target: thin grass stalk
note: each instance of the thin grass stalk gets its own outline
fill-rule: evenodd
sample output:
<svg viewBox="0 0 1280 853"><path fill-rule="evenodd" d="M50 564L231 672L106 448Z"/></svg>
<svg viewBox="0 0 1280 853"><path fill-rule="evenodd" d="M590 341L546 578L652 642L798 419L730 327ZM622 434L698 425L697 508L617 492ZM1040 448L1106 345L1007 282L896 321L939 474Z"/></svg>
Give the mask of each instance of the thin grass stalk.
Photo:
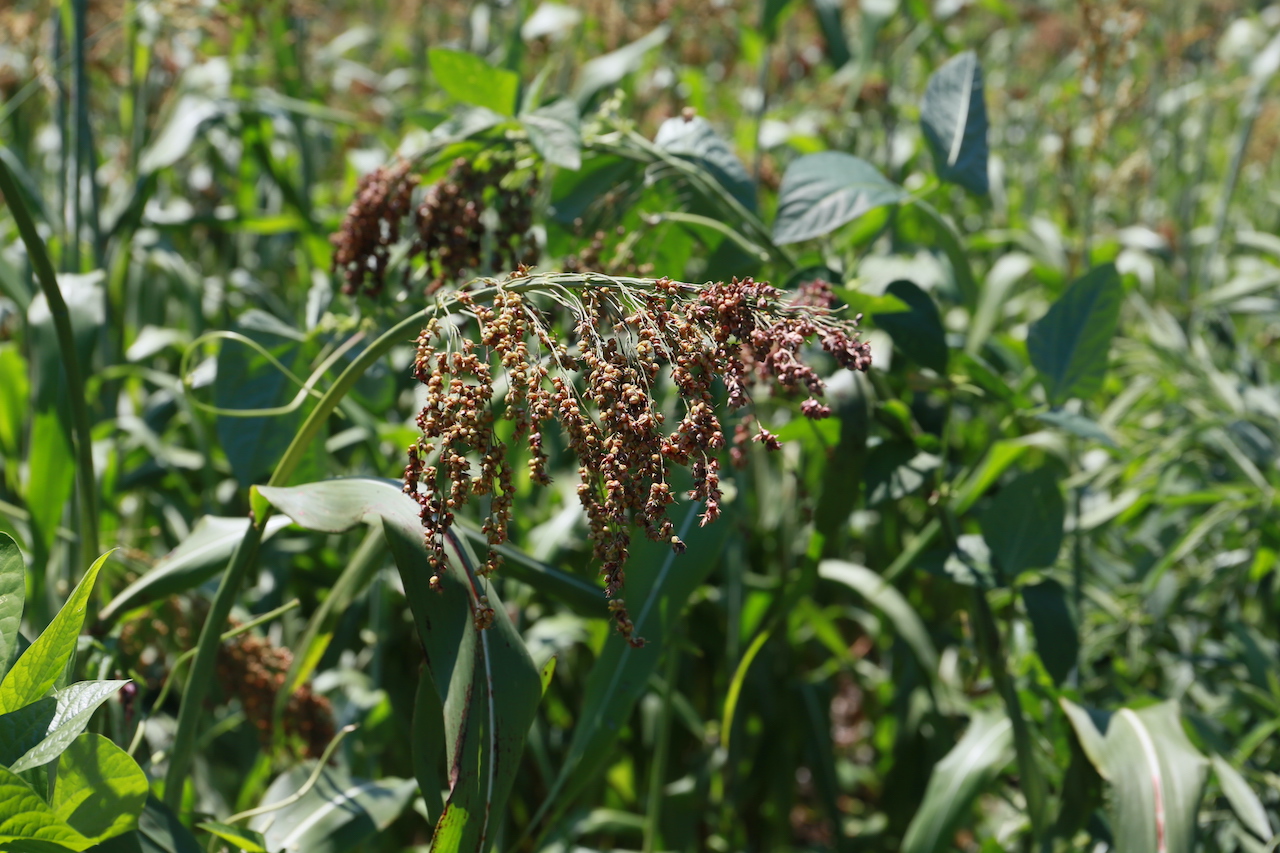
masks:
<svg viewBox="0 0 1280 853"><path fill-rule="evenodd" d="M674 697L674 684L679 674L680 648L678 635L673 635L666 653L667 658L661 697L662 705L654 747L654 760L650 770L650 782L645 816L642 853L652 853L656 850L659 833L664 784L670 747Z"/></svg>
<svg viewBox="0 0 1280 853"><path fill-rule="evenodd" d="M82 374L67 305L58 286L56 274L45 244L40 237L14 176L4 161L0 158L0 190L14 219L27 250L29 259L48 304L53 321L62 362L66 375L74 441L77 459L76 470L82 554L95 555L99 554L96 482L93 463L90 422Z"/></svg>

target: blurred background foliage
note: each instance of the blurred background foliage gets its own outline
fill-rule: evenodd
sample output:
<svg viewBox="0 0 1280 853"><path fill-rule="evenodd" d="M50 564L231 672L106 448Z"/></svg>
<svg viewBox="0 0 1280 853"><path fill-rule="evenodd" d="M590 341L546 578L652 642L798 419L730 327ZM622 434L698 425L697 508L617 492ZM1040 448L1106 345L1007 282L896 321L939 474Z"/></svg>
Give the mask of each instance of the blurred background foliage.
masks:
<svg viewBox="0 0 1280 853"><path fill-rule="evenodd" d="M10 176L0 217L0 525L26 554L26 637L44 630L100 548L118 547L98 578L80 674L135 680L93 722L146 769L155 794L128 849L517 850L1272 850L1280 811L1277 485L1280 481L1280 182L1280 5L1251 2L1024 2L1020 0L764 0L760 2L525 2L13 0L0 9L0 161ZM382 334L475 276L502 275L524 260L537 268L713 281L749 274L787 288L822 277L863 321L876 361L866 377L827 367L832 420L809 422L784 400L760 415L786 442L777 455L754 446L726 482L725 519L688 534L689 554L636 546L627 596L650 646L626 651L610 627L563 447L552 487L519 481L507 568L490 580L501 619L482 637L423 627L458 611L414 592L412 540L381 480L317 487L333 477L401 478L421 398L410 377L415 326L339 395L333 380ZM367 176L401 156L419 179L410 204L436 206L385 244L386 280L377 298L334 271L334 235ZM180 723L181 655L193 648L251 511L263 545L244 567L207 692ZM74 347L60 346L20 216L35 224L69 308ZM76 484L85 469L67 358L83 372L95 494ZM299 454L289 447L323 396L339 402ZM454 664L489 692L488 716L461 700ZM302 790L304 795L262 818L237 815ZM165 786L175 751L192 772ZM321 775L313 763L350 724Z"/></svg>

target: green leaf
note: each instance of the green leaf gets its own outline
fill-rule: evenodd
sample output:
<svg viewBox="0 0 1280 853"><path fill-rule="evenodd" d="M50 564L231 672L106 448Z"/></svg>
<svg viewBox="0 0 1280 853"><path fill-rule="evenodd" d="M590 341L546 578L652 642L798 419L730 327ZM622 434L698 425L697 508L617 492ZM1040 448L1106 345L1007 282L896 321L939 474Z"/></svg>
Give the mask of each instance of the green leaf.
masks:
<svg viewBox="0 0 1280 853"><path fill-rule="evenodd" d="M665 42L671 29L664 23L639 39L613 51L585 62L579 70L572 97L581 108L600 90L615 85L628 75L639 68L646 53Z"/></svg>
<svg viewBox="0 0 1280 853"><path fill-rule="evenodd" d="M688 160L703 168L748 210L755 210L757 204L755 183L739 158L705 118L695 116L689 119L674 117L663 122L654 139L655 145L671 153Z"/></svg>
<svg viewBox="0 0 1280 853"><path fill-rule="evenodd" d="M143 853L204 853L203 849L192 834L164 804L153 795L149 795L144 809L139 819L137 834L140 839Z"/></svg>
<svg viewBox="0 0 1280 853"><path fill-rule="evenodd" d="M889 334L897 348L909 358L940 374L946 374L949 352L946 340L946 333L937 307L931 296L914 283L906 280L896 280L886 288L886 293L905 304L909 310L883 314L875 314L872 318L875 324Z"/></svg>
<svg viewBox="0 0 1280 853"><path fill-rule="evenodd" d="M5 714L0 714L0 766L10 767L30 749L40 742L45 736L56 713L57 703L54 697L47 697Z"/></svg>
<svg viewBox="0 0 1280 853"><path fill-rule="evenodd" d="M1013 758L1011 722L1001 714L981 714L974 717L961 740L933 769L919 808L908 827L901 846L902 853L929 853L950 848L955 830L961 825L975 800Z"/></svg>
<svg viewBox="0 0 1280 853"><path fill-rule="evenodd" d="M1021 594L1031 622L1037 651L1047 671L1056 685L1060 686L1077 663L1080 645L1078 629L1067 600L1066 590L1056 581L1051 579L1035 585L1022 587Z"/></svg>
<svg viewBox="0 0 1280 853"><path fill-rule="evenodd" d="M420 674L414 700L410 747L415 776L425 803L428 820L434 825L441 817L444 802L441 793L446 786L440 771L446 735L443 716L443 706L430 671L424 669Z"/></svg>
<svg viewBox="0 0 1280 853"><path fill-rule="evenodd" d="M8 713L42 698L58 679L75 650L90 593L99 571L112 552L108 552L97 559L72 592L66 603L45 630L19 658L0 684L0 713Z"/></svg>
<svg viewBox="0 0 1280 853"><path fill-rule="evenodd" d="M920 560L919 567L932 574L947 578L960 585L986 590L995 589L1006 585L1003 578L991 564L990 551L982 537L974 534L961 534L957 539L956 548L949 550L936 550L926 553Z"/></svg>
<svg viewBox="0 0 1280 853"><path fill-rule="evenodd" d="M1006 578L1012 581L1022 572L1029 569L1051 567L1056 560L1062 543L1066 508L1057 479L1048 468L1043 467L1021 475L1002 488L981 516L982 533L996 563Z"/></svg>
<svg viewBox="0 0 1280 853"><path fill-rule="evenodd" d="M1268 841L1272 839L1273 833L1266 809L1256 794L1241 774L1226 759L1214 753L1210 758L1216 775L1223 792L1235 813L1245 827L1261 840Z"/></svg>
<svg viewBox="0 0 1280 853"><path fill-rule="evenodd" d="M834 439L835 443L826 460L820 496L814 511L815 527L831 546L836 546L839 535L847 526L850 515L859 502L869 455L867 446L870 429L870 396L867 391L868 384L856 376L847 395L829 395L834 417L826 420L838 420L838 434ZM807 425L821 427L822 421L809 421Z"/></svg>
<svg viewBox="0 0 1280 853"><path fill-rule="evenodd" d="M812 0L813 9L821 29L826 48L826 55L833 68L838 70L847 64L852 57L845 34L843 15L843 4L837 0Z"/></svg>
<svg viewBox="0 0 1280 853"><path fill-rule="evenodd" d="M243 538L250 523L249 518L233 517L203 516L177 548L162 557L153 567L115 596L99 615L99 622L108 623L129 610L159 599L195 588L223 570L235 548ZM273 517L268 520L263 535L264 542L290 523L286 518Z"/></svg>
<svg viewBox="0 0 1280 853"><path fill-rule="evenodd" d="M202 829L217 837L234 845L245 853L267 853L266 841L263 835L255 830L232 826L215 821L206 821L196 824L197 828Z"/></svg>
<svg viewBox="0 0 1280 853"><path fill-rule="evenodd" d="M515 116L520 79L516 72L491 66L482 58L471 53L445 48L430 48L428 52L428 59L434 79L447 94L461 102L486 108L505 116Z"/></svg>
<svg viewBox="0 0 1280 853"><path fill-rule="evenodd" d="M74 851L82 851L94 844L59 818L45 801L21 778L7 768L0 768L0 850L54 850L56 845ZM22 842L39 842L44 844L32 844L24 846Z"/></svg>
<svg viewBox="0 0 1280 853"><path fill-rule="evenodd" d="M52 805L57 816L94 843L135 829L148 796L149 784L145 773L127 753L103 735L86 733L76 738L62 754L58 763L57 778Z"/></svg>
<svg viewBox="0 0 1280 853"><path fill-rule="evenodd" d="M8 342L0 346L0 457L18 458L29 405L30 389L28 377L28 364L15 342Z"/></svg>
<svg viewBox="0 0 1280 853"><path fill-rule="evenodd" d="M965 305L972 309L978 304L979 290L969 262L969 253L952 224L932 206L922 199L916 198L898 209L893 221L898 239L937 251L941 251L948 261L959 297Z"/></svg>
<svg viewBox="0 0 1280 853"><path fill-rule="evenodd" d="M1106 772L1112 791L1111 801L1113 816L1111 827L1115 840L1114 849L1130 851L1163 850L1169 853L1190 853L1194 850L1199 806L1207 776L1209 762L1193 746L1182 729L1176 702L1169 701L1140 710L1122 709L1111 718L1103 743Z"/></svg>
<svg viewBox="0 0 1280 853"><path fill-rule="evenodd" d="M937 677L939 663L938 654L925 624L916 611L898 589L884 581L882 577L866 567L842 561L826 560L819 564L819 576L848 587L860 595L885 615L916 658L922 670L933 680Z"/></svg>
<svg viewBox="0 0 1280 853"><path fill-rule="evenodd" d="M1109 727L1112 714L1084 708L1062 697L1059 702L1067 716L1070 723L1085 754L1098 772L1104 779L1108 778L1106 752L1107 748L1104 739L1104 734Z"/></svg>
<svg viewBox="0 0 1280 853"><path fill-rule="evenodd" d="M1016 439L1003 439L992 443L983 460L954 492L952 509L958 516L966 512L1007 469L1032 447L1045 444L1049 434L1044 432L1023 436Z"/></svg>
<svg viewBox="0 0 1280 853"><path fill-rule="evenodd" d="M937 455L919 451L910 443L901 441L882 442L870 451L866 469L867 499L868 506L875 506L887 500L896 500L919 491L923 486L929 473L937 469L943 460Z"/></svg>
<svg viewBox="0 0 1280 853"><path fill-rule="evenodd" d="M581 168L581 133L577 108L571 100L563 99L520 116L520 120L529 136L530 143L546 161L554 165L575 171Z"/></svg>
<svg viewBox="0 0 1280 853"><path fill-rule="evenodd" d="M784 245L823 236L852 221L868 211L885 205L899 203L907 198L905 190L888 180L868 162L848 154L828 151L803 156L792 162L784 174L778 197L778 213L772 230L777 244Z"/></svg>
<svg viewBox="0 0 1280 853"><path fill-rule="evenodd" d="M1072 284L1041 319L1029 328L1027 347L1032 363L1041 374L1050 404L1056 407L1072 397L1089 397L1101 389L1107 367L1109 345L1117 324L1123 289L1114 265L1106 264L1095 268Z"/></svg>
<svg viewBox="0 0 1280 853"><path fill-rule="evenodd" d="M988 170L988 121L984 98L982 71L974 51L965 51L950 60L931 74L921 106L921 127L934 158L936 171L941 179L960 185L978 195L987 195L989 191Z"/></svg>
<svg viewBox="0 0 1280 853"><path fill-rule="evenodd" d="M47 701L56 701L55 711L37 742L29 746L10 767L15 772L21 772L49 763L55 759L83 732L96 709L109 698L117 693L129 681L125 680L78 681L59 691L55 697L47 697Z"/></svg>
<svg viewBox="0 0 1280 853"><path fill-rule="evenodd" d="M203 95L186 94L177 101L164 126L140 157L138 168L140 174L144 175L175 164L187 153L200 135L200 131L205 124L221 118L230 110L235 109L235 102L228 101L217 102Z"/></svg>
<svg viewBox="0 0 1280 853"><path fill-rule="evenodd" d="M321 772L316 784L298 800L278 810L259 815L250 820L250 828L263 835L268 850L292 850L313 853L339 853L355 849L385 829L401 814L416 790L416 782L392 777L374 781L353 779L338 768L327 768ZM279 802L299 791L313 771L313 765L309 763L294 768L278 777L269 788L263 799L263 806Z"/></svg>
<svg viewBox="0 0 1280 853"><path fill-rule="evenodd" d="M1052 410L1035 414L1036 419L1069 433L1113 448L1118 446L1114 440L1099 423L1083 415L1062 410Z"/></svg>
<svg viewBox="0 0 1280 853"><path fill-rule="evenodd" d="M75 461L72 445L55 408L51 406L37 413L32 424L30 448L29 477L26 487L26 503L31 515L33 538L38 538L47 553L54 540L66 506L74 491Z"/></svg>
<svg viewBox="0 0 1280 853"><path fill-rule="evenodd" d="M288 405L297 393L292 380L262 354L239 341L225 340L217 355L217 373L213 386L214 406L224 410L251 410L275 408ZM237 480L245 488L266 477L284 453L304 416L299 408L286 414L244 417L230 414L218 414L216 422L217 435ZM304 336L265 312L253 308L240 316L232 330L256 342L290 370L303 362Z"/></svg>
<svg viewBox="0 0 1280 853"><path fill-rule="evenodd" d="M6 673L16 652L25 596L25 564L18 546L8 534L0 532L0 678Z"/></svg>

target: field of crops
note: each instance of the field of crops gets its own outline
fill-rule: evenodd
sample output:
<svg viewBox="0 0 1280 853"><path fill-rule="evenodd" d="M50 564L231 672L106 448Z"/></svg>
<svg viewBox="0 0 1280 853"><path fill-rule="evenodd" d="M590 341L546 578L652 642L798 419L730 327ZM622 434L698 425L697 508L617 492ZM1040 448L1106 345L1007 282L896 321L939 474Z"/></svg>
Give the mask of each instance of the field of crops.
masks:
<svg viewBox="0 0 1280 853"><path fill-rule="evenodd" d="M0 851L133 853L739 851L1262 853L1280 846L1280 7L1229 0L656 0L259 0L8 0L0 20Z"/></svg>

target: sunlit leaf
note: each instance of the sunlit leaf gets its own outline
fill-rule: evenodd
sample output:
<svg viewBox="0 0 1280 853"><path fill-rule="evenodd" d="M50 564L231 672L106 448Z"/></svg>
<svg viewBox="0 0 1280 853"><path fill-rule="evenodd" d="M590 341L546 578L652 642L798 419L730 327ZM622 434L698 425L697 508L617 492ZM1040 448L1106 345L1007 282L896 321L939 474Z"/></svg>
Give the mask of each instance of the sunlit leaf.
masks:
<svg viewBox="0 0 1280 853"><path fill-rule="evenodd" d="M989 193L988 170L987 116L984 98L982 69L974 52L966 51L948 61L931 74L921 106L921 126L934 158L935 168L942 179L958 184L981 196Z"/></svg>
<svg viewBox="0 0 1280 853"><path fill-rule="evenodd" d="M428 59L434 81L450 96L461 102L489 109L502 115L511 116L515 114L520 81L519 76L511 70L491 66L481 57L471 53L442 47L433 47L428 50Z"/></svg>
<svg viewBox="0 0 1280 853"><path fill-rule="evenodd" d="M887 179L867 161L841 152L821 152L801 157L791 163L784 174L778 197L778 211L773 230L775 240L782 245L804 241L828 234L872 209L903 201L907 196L905 190Z"/></svg>
<svg viewBox="0 0 1280 853"><path fill-rule="evenodd" d="M57 770L57 781L52 805L57 816L87 838L96 842L119 835L134 829L148 797L149 785L146 774L125 751L100 734L84 733L70 743L59 759Z"/></svg>

